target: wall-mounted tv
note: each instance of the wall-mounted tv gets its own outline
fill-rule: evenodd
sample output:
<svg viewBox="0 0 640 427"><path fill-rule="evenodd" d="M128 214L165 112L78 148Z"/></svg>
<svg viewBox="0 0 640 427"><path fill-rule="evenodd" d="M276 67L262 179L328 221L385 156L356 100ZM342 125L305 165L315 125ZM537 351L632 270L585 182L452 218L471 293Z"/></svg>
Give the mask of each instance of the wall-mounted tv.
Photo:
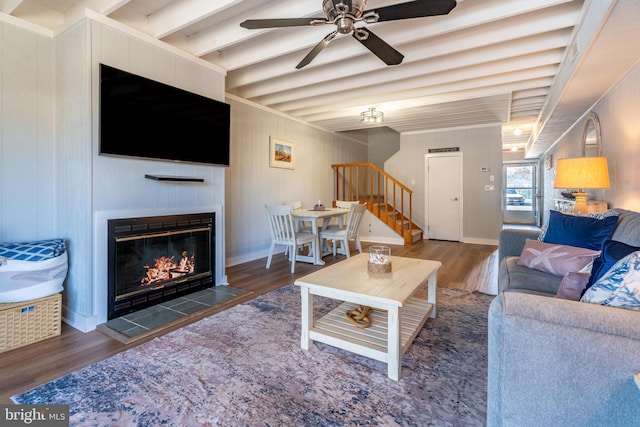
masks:
<svg viewBox="0 0 640 427"><path fill-rule="evenodd" d="M102 64L100 64L100 146L99 151L101 155L117 155L182 162L189 162L229 166L230 154L230 105L219 101Z"/></svg>

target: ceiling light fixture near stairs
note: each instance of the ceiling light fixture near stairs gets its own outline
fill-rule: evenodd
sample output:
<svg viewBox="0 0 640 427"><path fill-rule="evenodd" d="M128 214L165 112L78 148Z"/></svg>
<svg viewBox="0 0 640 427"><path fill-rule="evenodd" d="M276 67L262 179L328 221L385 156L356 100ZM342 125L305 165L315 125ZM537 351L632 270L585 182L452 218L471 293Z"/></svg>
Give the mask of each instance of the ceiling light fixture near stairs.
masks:
<svg viewBox="0 0 640 427"><path fill-rule="evenodd" d="M384 113L381 111L377 111L374 107L370 107L368 111L361 112L361 122L365 124L376 124L384 122Z"/></svg>

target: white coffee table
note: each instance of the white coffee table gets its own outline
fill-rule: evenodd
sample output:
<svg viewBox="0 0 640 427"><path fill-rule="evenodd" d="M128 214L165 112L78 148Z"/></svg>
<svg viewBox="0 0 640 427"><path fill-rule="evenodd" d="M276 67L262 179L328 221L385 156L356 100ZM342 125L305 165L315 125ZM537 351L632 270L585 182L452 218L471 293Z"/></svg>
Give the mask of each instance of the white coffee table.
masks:
<svg viewBox="0 0 640 427"><path fill-rule="evenodd" d="M437 261L425 260L392 256L392 273L369 273L367 267L369 254L363 253L349 258L298 279L293 283L300 287L302 308L301 323L301 348L309 349L314 340L387 363L389 379L399 380L401 371L401 358L428 318L436 316L437 269L442 265ZM353 309L358 305L374 307L371 317L372 325L361 330L345 319L345 311ZM320 319L313 319L313 295L325 297L345 302ZM414 293L427 283L427 299L414 298Z"/></svg>

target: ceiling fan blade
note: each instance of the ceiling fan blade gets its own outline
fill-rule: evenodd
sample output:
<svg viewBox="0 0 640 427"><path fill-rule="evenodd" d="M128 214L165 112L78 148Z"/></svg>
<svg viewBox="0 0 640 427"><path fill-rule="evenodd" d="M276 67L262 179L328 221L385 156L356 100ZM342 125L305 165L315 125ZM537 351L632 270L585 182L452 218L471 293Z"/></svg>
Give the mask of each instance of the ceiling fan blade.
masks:
<svg viewBox="0 0 640 427"><path fill-rule="evenodd" d="M307 65L323 50L336 35L338 31L334 31L326 36L302 59L298 65L296 65L296 69L300 69Z"/></svg>
<svg viewBox="0 0 640 427"><path fill-rule="evenodd" d="M375 55L388 65L399 65L403 60L404 56L398 51L377 36L368 29L364 28L359 28L352 33L353 37L361 43Z"/></svg>
<svg viewBox="0 0 640 427"><path fill-rule="evenodd" d="M246 20L240 24L240 26L249 29L273 28L286 27L306 26L329 22L324 17L322 18L295 18L273 19L262 19Z"/></svg>
<svg viewBox="0 0 640 427"><path fill-rule="evenodd" d="M393 5L365 11L364 15L374 12L379 15L378 22L424 17L430 16L445 15L449 13L458 3L454 0L416 0L410 2Z"/></svg>

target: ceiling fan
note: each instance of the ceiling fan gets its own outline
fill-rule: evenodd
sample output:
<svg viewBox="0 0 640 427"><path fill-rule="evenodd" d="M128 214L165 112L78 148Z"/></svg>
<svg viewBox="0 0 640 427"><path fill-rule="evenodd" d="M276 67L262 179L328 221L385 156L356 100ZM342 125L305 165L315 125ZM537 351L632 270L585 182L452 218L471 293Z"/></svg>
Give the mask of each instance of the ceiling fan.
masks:
<svg viewBox="0 0 640 427"><path fill-rule="evenodd" d="M389 21L448 14L457 4L456 0L417 0L365 11L366 0L323 0L323 9L326 17L269 19L260 19L246 20L240 24L243 28L252 29L288 27L331 24L335 24L337 28L326 36L297 64L296 68L300 69L307 65L334 39L337 34L348 34L352 32L352 36L379 58L388 65L396 65L401 63L405 55L403 55L368 29L363 27L356 27L355 23L362 22L368 24Z"/></svg>

